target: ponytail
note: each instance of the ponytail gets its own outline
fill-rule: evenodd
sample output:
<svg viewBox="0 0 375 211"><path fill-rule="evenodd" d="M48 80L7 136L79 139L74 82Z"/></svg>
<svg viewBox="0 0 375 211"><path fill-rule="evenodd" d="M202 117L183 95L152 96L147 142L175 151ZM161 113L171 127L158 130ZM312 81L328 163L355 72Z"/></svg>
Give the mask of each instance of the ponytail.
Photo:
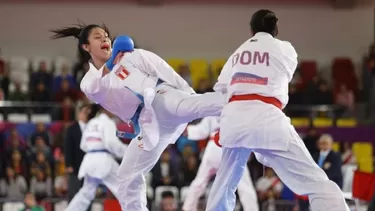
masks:
<svg viewBox="0 0 375 211"><path fill-rule="evenodd" d="M64 28L51 30L49 31L55 34L52 37L51 35L51 39L58 39L68 37L74 37L78 39L80 38L80 35L83 29L82 27L66 27Z"/></svg>
<svg viewBox="0 0 375 211"><path fill-rule="evenodd" d="M79 23L72 27L66 27L58 29L51 30L49 31L55 34L50 38L53 39L57 39L69 37L73 37L77 39L78 39L78 47L79 57L80 61L84 63L88 62L91 58L90 54L82 48L83 43L84 44L89 44L88 38L91 30L94 28L101 28L105 31L106 31L110 38L110 34L107 26L104 24L101 26L94 24L87 25L79 21Z"/></svg>

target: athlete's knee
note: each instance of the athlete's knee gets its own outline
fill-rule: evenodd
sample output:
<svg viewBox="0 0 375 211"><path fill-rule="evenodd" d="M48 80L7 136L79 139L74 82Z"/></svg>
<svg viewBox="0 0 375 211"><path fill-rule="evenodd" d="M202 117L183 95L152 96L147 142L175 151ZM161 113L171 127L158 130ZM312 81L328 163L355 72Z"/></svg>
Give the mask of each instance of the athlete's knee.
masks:
<svg viewBox="0 0 375 211"><path fill-rule="evenodd" d="M133 192L136 190L141 190L143 186L144 183L145 185L145 181L141 175L131 175L121 178L119 178L118 185L118 191L121 192Z"/></svg>

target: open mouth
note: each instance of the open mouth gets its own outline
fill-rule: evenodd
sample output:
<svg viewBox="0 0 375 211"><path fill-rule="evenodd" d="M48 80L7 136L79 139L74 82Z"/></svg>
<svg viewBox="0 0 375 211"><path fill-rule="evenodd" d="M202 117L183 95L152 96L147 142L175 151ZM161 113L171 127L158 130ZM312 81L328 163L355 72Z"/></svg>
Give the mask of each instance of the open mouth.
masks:
<svg viewBox="0 0 375 211"><path fill-rule="evenodd" d="M109 51L110 49L110 45L108 44L103 44L101 47L102 50Z"/></svg>

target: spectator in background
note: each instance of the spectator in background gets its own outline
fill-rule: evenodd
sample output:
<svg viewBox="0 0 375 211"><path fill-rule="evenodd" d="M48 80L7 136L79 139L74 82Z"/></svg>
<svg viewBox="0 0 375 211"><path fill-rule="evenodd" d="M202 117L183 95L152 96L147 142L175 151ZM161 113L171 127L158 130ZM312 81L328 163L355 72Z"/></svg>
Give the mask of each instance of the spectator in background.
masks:
<svg viewBox="0 0 375 211"><path fill-rule="evenodd" d="M164 191L162 194L162 198L160 206L160 210L163 211L177 211L177 202L174 196L173 192L169 191Z"/></svg>
<svg viewBox="0 0 375 211"><path fill-rule="evenodd" d="M0 87L3 91L4 96L6 96L3 98L8 99L9 93L9 89L10 81L8 73L9 72L5 70L1 73L0 74Z"/></svg>
<svg viewBox="0 0 375 211"><path fill-rule="evenodd" d="M333 100L332 91L330 90L326 81L321 81L318 88L317 98L315 100L315 104L318 105L329 105L333 104Z"/></svg>
<svg viewBox="0 0 375 211"><path fill-rule="evenodd" d="M51 170L51 166L47 159L46 158L44 153L40 151L39 150L36 154L36 159L32 162L31 167L31 171L30 171L33 177L37 176L37 175L40 170L43 171L43 172L45 176L50 177L52 172Z"/></svg>
<svg viewBox="0 0 375 211"><path fill-rule="evenodd" d="M80 84L81 81L86 72L89 70L89 66L87 62L82 62L81 60L80 62L76 63L73 68L73 76L76 81L76 84Z"/></svg>
<svg viewBox="0 0 375 211"><path fill-rule="evenodd" d="M45 84L43 82L39 82L34 90L31 94L31 101L36 102L49 102L51 100L50 97L49 91L46 88Z"/></svg>
<svg viewBox="0 0 375 211"><path fill-rule="evenodd" d="M62 197L66 195L68 189L68 185L67 176L65 173L65 159L63 154L61 153L56 153L55 160L55 174L54 172L55 177L54 186L55 194L60 197Z"/></svg>
<svg viewBox="0 0 375 211"><path fill-rule="evenodd" d="M316 102L320 96L319 95L319 86L321 82L321 80L318 76L314 76L311 81L308 82L306 89L306 96L308 96L306 100L307 102L307 104L313 105L317 104Z"/></svg>
<svg viewBox="0 0 375 211"><path fill-rule="evenodd" d="M196 156L192 155L190 155L187 160L188 161L184 161L183 166L183 178L182 185L185 186L189 186L194 179L197 174L198 170L198 161Z"/></svg>
<svg viewBox="0 0 375 211"><path fill-rule="evenodd" d="M34 194L30 193L27 193L25 196L24 202L25 206L25 208L18 211L45 211L45 209L37 204Z"/></svg>
<svg viewBox="0 0 375 211"><path fill-rule="evenodd" d="M52 153L50 148L46 143L46 142L42 136L37 136L35 142L35 144L32 148L32 152L33 150L34 155L37 155L39 151L40 152L43 153L45 157L46 158L51 161L52 159Z"/></svg>
<svg viewBox="0 0 375 211"><path fill-rule="evenodd" d="M343 189L342 187L343 192L352 192L352 187L354 175L354 171L357 170L357 162L356 158L351 149L351 145L349 142L345 142L341 147L342 151L341 160L342 158L342 162L343 182Z"/></svg>
<svg viewBox="0 0 375 211"><path fill-rule="evenodd" d="M0 50L0 74L3 74L4 73L6 69L6 65L5 61L2 56L1 47Z"/></svg>
<svg viewBox="0 0 375 211"><path fill-rule="evenodd" d="M30 192L34 194L37 200L38 201L39 201L47 197L52 196L52 180L50 176L47 176L45 171L41 169L37 169L36 171L36 175L31 178L30 185Z"/></svg>
<svg viewBox="0 0 375 211"><path fill-rule="evenodd" d="M52 76L47 69L47 64L45 61L41 61L38 69L36 72L32 73L30 80L30 86L31 90L33 90L38 86L40 86L37 84L43 83L46 88L46 89L50 90L52 87Z"/></svg>
<svg viewBox="0 0 375 211"><path fill-rule="evenodd" d="M24 153L26 148L26 143L23 137L20 135L19 134L16 128L12 128L10 132L10 136L9 137L6 141L5 146L7 151L11 153L14 150L18 150Z"/></svg>
<svg viewBox="0 0 375 211"><path fill-rule="evenodd" d="M320 167L324 170L327 175L329 179L336 183L340 188L340 190L343 186L342 165L341 156L332 150L333 140L332 136L328 134L323 134L320 138L318 142L318 144L320 152L315 154L313 157L319 166Z"/></svg>
<svg viewBox="0 0 375 211"><path fill-rule="evenodd" d="M369 49L368 54L364 56L363 62L362 77L363 91L364 97L366 101L366 116L371 120L374 108L375 102L375 85L374 87L375 81L375 44L372 44Z"/></svg>
<svg viewBox="0 0 375 211"><path fill-rule="evenodd" d="M208 79L201 79L199 82L198 87L196 91L196 93L214 92L212 91L214 91L212 85Z"/></svg>
<svg viewBox="0 0 375 211"><path fill-rule="evenodd" d="M298 116L302 116L306 115L304 111L297 108L293 108L293 107L303 105L304 103L304 93L298 91L294 85L291 85L289 88L289 99L287 107L287 111L288 115L294 117Z"/></svg>
<svg viewBox="0 0 375 211"><path fill-rule="evenodd" d="M279 178L275 175L274 171L270 168L266 168L264 177L259 178L255 185L258 195L258 199L260 200L261 204L264 202L268 201L268 206L266 210L267 211L275 211L277 210L275 206L274 201L280 198L281 192L283 189L283 185Z"/></svg>
<svg viewBox="0 0 375 211"><path fill-rule="evenodd" d="M60 89L62 85L62 81L64 80L68 81L70 87L75 89L77 84L74 78L69 72L69 67L67 65L63 65L61 69L61 73L55 77L53 85L53 91L56 92Z"/></svg>
<svg viewBox="0 0 375 211"><path fill-rule="evenodd" d="M304 104L304 100L303 96L304 94L297 90L297 88L293 85L292 84L289 88L289 98L288 105L300 105Z"/></svg>
<svg viewBox="0 0 375 211"><path fill-rule="evenodd" d="M63 174L64 175L59 175L55 178L54 185L54 191L56 196L61 197L65 197L67 193L68 189L68 180L67 175Z"/></svg>
<svg viewBox="0 0 375 211"><path fill-rule="evenodd" d="M369 109L368 113L372 116L369 118L375 121L375 59L374 57L370 59L368 63L369 77L369 87L368 85L369 91L369 96L368 105Z"/></svg>
<svg viewBox="0 0 375 211"><path fill-rule="evenodd" d="M82 133L89 119L89 115L91 111L91 106L88 104L83 104L78 108L77 115L77 119L71 126L67 128L64 141L64 152L66 172L68 175L68 197L70 201L81 187L82 183L78 178L78 172L85 153L81 150L80 145Z"/></svg>
<svg viewBox="0 0 375 211"><path fill-rule="evenodd" d="M7 167L6 170L6 176L5 178L0 180L0 195L5 197L21 199L27 191L27 183L24 177L20 175L17 175L11 167Z"/></svg>
<svg viewBox="0 0 375 211"><path fill-rule="evenodd" d="M294 75L293 76L292 81L291 79L290 85L296 88L296 90L300 91L303 87L303 80L300 73L299 69L297 67L297 70L296 70Z"/></svg>
<svg viewBox="0 0 375 211"><path fill-rule="evenodd" d="M66 171L65 166L65 158L63 153L62 152L58 152L58 150L57 150L54 157L55 158L55 162L53 163L55 163L54 167L55 167L54 171L54 175L56 176L60 176L64 175Z"/></svg>
<svg viewBox="0 0 375 211"><path fill-rule="evenodd" d="M185 135L183 135L178 138L180 139L177 139L176 144L177 149L180 154L182 154L183 151L186 145L190 145L193 149L194 153L198 153L198 147L196 142L188 139Z"/></svg>
<svg viewBox="0 0 375 211"><path fill-rule="evenodd" d="M13 150L12 154L10 159L6 159L8 160L8 164L14 171L17 175L20 175L27 179L29 178L29 170L27 162L25 158L25 155L22 155L20 151L16 150Z"/></svg>
<svg viewBox="0 0 375 211"><path fill-rule="evenodd" d="M182 78L187 81L190 86L192 86L192 81L190 69L188 65L185 64L180 66L178 71L177 71Z"/></svg>
<svg viewBox="0 0 375 211"><path fill-rule="evenodd" d="M62 103L62 106L58 108L56 108L55 112L54 110L53 119L57 121L69 122L73 120L74 120L75 115L75 111L73 102L71 98L69 97L65 97Z"/></svg>
<svg viewBox="0 0 375 211"><path fill-rule="evenodd" d="M188 159L190 157L188 156L194 155L192 156L197 156L197 154L193 147L194 146L189 145L185 145L183 149L181 155L182 153L182 160L184 161Z"/></svg>
<svg viewBox="0 0 375 211"><path fill-rule="evenodd" d="M306 147L310 153L311 157L312 156L318 152L319 152L318 145L318 140L320 137L320 136L315 128L311 127L312 128L309 128L304 138L303 137L303 141Z"/></svg>
<svg viewBox="0 0 375 211"><path fill-rule="evenodd" d="M179 172L174 166L169 154L168 150L164 150L158 162L152 170L153 174L153 178L152 187L155 188L159 186L179 186Z"/></svg>
<svg viewBox="0 0 375 211"><path fill-rule="evenodd" d="M19 82L14 82L15 89L14 91L9 93L9 95L8 100L11 101L27 101L28 99L28 98L27 94L22 91L21 88L21 83Z"/></svg>
<svg viewBox="0 0 375 211"><path fill-rule="evenodd" d="M0 87L0 101L5 101L6 99L5 100L5 95L2 89Z"/></svg>
<svg viewBox="0 0 375 211"><path fill-rule="evenodd" d="M341 84L340 89L336 96L336 100L335 103L340 107L339 112L339 116L343 115L343 113L347 113L348 112L353 115L355 103L354 94L352 90L348 90L347 86L346 85L342 85Z"/></svg>
<svg viewBox="0 0 375 211"><path fill-rule="evenodd" d="M64 99L68 97L74 102L75 102L79 99L79 95L78 91L70 87L69 82L68 80L64 79L63 79L61 83L61 88L55 94L55 98L53 99L57 102L63 102Z"/></svg>
<svg viewBox="0 0 375 211"><path fill-rule="evenodd" d="M370 59L375 59L375 43L372 43L374 44L370 45L368 57Z"/></svg>
<svg viewBox="0 0 375 211"><path fill-rule="evenodd" d="M36 143L36 139L39 137L41 137L45 142L48 146L50 146L52 145L52 141L50 137L50 133L47 131L44 123L37 123L36 126L36 131L33 132L30 139L31 144L33 147Z"/></svg>
<svg viewBox="0 0 375 211"><path fill-rule="evenodd" d="M353 165L357 165L357 161L355 156L351 149L351 144L348 142L344 142L344 143L341 148L342 149L342 153L341 157L342 159L342 164L343 166L352 164Z"/></svg>

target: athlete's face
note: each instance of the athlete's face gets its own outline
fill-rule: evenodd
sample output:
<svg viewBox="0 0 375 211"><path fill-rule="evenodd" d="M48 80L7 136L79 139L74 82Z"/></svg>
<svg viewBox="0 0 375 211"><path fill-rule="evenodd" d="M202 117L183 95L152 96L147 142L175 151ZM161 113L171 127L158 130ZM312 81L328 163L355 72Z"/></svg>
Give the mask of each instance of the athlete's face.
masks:
<svg viewBox="0 0 375 211"><path fill-rule="evenodd" d="M109 37L107 32L101 28L97 27L92 29L91 30L88 37L88 43L90 44L84 44L82 47L90 54L92 59L95 61L99 61L102 63L104 63L110 58L112 50L111 45L111 40Z"/></svg>

